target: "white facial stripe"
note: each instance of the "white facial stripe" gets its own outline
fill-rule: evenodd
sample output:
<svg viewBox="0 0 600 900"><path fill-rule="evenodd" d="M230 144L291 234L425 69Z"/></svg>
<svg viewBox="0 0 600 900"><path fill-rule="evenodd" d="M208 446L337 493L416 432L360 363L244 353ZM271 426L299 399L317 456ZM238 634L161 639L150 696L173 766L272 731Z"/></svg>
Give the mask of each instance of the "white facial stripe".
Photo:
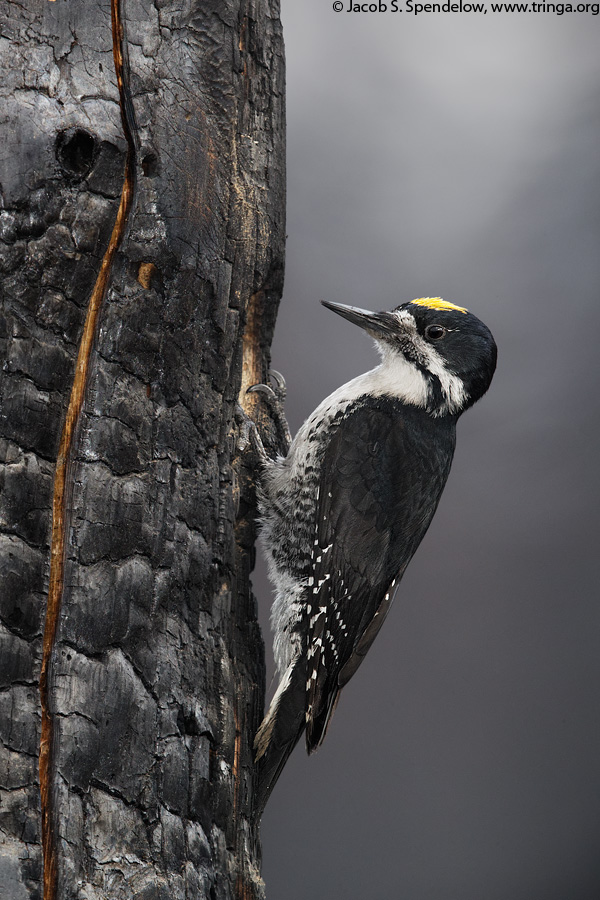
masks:
<svg viewBox="0 0 600 900"><path fill-rule="evenodd" d="M420 364L439 380L442 393L445 397L449 413L458 412L463 406L467 398L462 380L456 375L448 371L444 360L437 350L418 333L414 316L409 310L400 310L393 313L408 333L413 344Z"/></svg>
<svg viewBox="0 0 600 900"><path fill-rule="evenodd" d="M442 392L446 400L448 406L448 410L452 413L458 412L464 405L467 397L463 382L458 376L448 371L445 364L444 360L434 347L428 344L422 338L421 340L427 353L427 361L426 366L429 371L439 379Z"/></svg>

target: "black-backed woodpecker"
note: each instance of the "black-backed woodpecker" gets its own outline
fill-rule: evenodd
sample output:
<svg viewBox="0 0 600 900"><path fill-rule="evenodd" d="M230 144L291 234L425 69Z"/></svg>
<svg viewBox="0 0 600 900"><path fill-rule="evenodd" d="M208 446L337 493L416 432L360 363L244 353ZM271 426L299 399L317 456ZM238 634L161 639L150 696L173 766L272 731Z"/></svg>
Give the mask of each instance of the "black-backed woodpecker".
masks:
<svg viewBox="0 0 600 900"><path fill-rule="evenodd" d="M262 465L259 492L262 537L275 594L271 617L279 685L254 741L259 771L258 808L261 812L286 761L304 730L309 754L321 744L342 688L357 670L388 613L396 587L431 522L448 476L455 446L457 418L488 390L496 365L496 345L488 328L468 310L437 298L419 298L388 312L373 312L324 301L324 306L364 329L373 337L382 359L378 367L348 382L324 400L306 421L283 455L270 460L258 444Z"/></svg>

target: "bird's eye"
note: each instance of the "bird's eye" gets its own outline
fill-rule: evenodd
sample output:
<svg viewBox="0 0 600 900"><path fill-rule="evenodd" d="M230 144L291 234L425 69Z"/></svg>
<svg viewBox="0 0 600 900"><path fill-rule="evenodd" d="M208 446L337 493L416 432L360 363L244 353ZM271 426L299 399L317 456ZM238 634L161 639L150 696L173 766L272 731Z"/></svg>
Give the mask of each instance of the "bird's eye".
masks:
<svg viewBox="0 0 600 900"><path fill-rule="evenodd" d="M435 341L441 339L446 333L446 329L440 325L434 324L426 327L425 332L425 337L430 340Z"/></svg>

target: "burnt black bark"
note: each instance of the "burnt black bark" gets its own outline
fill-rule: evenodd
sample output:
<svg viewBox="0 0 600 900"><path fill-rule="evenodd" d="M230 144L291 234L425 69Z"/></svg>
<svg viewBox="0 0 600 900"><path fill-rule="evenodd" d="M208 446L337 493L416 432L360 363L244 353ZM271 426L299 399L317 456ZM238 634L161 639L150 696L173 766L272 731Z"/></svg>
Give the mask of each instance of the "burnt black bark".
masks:
<svg viewBox="0 0 600 900"><path fill-rule="evenodd" d="M5 3L2 27L0 268L2 277L0 419L0 882L9 900L262 898L259 839L253 817L252 739L263 712L264 647L249 584L254 539L252 474L238 450L236 404L249 384L264 379L283 275L284 231L284 64L278 0L156 0L152 4L136 0Z"/></svg>

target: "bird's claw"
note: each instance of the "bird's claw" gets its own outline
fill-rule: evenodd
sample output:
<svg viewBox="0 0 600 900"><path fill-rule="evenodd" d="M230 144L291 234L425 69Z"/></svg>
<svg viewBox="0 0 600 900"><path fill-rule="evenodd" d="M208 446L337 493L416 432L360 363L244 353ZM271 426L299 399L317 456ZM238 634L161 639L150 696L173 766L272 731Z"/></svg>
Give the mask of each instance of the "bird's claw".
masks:
<svg viewBox="0 0 600 900"><path fill-rule="evenodd" d="M275 382L275 392L282 403L284 402L287 391L286 382L284 376L276 370L270 368L269 373L270 378Z"/></svg>
<svg viewBox="0 0 600 900"><path fill-rule="evenodd" d="M259 383L251 386L247 389L247 393L262 393L268 400L273 401L277 401L278 399L277 395L273 389L267 384Z"/></svg>
<svg viewBox="0 0 600 900"><path fill-rule="evenodd" d="M275 401L283 405L285 401L287 391L285 379L281 373L274 369L270 369L268 374L270 379L274 382L274 386L267 384L260 383L252 386L247 389L247 393L258 392L264 394L267 400L271 401Z"/></svg>
<svg viewBox="0 0 600 900"><path fill-rule="evenodd" d="M271 410L271 414L275 420L281 435L280 448L284 456L287 452L291 443L291 435L284 411L284 405L286 394L286 383L284 377L277 370L269 369L269 376L275 384L273 385L260 383L249 387L246 393L258 393L263 395Z"/></svg>

